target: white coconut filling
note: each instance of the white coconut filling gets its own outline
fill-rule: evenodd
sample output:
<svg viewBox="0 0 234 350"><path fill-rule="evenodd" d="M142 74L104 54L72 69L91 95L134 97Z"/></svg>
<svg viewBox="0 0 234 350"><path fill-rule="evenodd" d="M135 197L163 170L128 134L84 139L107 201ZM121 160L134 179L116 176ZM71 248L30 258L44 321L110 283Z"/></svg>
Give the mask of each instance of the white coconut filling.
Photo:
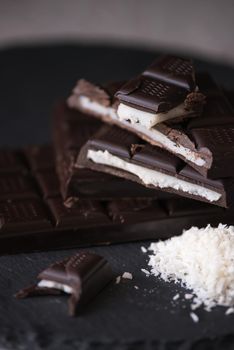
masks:
<svg viewBox="0 0 234 350"><path fill-rule="evenodd" d="M163 146L168 150L174 153L179 154L198 166L202 166L205 164L205 160L197 155L196 153L185 147L177 144L171 140L166 136L162 133L154 128L148 129L144 126L140 124L135 124L131 129L136 130L145 134L152 139L159 143ZM100 115L105 116L107 115L114 120L118 119L116 112L113 107L107 107L103 106L97 102L92 101L89 97L83 96L79 96L79 102L80 106L85 109ZM131 124L125 120L120 121L127 126L131 128Z"/></svg>
<svg viewBox="0 0 234 350"><path fill-rule="evenodd" d="M52 281L46 280L42 280L38 283L38 287L47 288L51 288L60 290L68 294L72 294L72 290L73 291L71 287L67 285Z"/></svg>
<svg viewBox="0 0 234 350"><path fill-rule="evenodd" d="M117 119L117 115L115 109L111 107L108 107L104 106L97 102L92 100L88 97L84 96L79 96L79 104L80 104L82 108L92 111L101 115L109 115L111 118L116 119Z"/></svg>
<svg viewBox="0 0 234 350"><path fill-rule="evenodd" d="M173 153L179 154L198 166L202 166L206 163L204 159L203 158L198 156L198 154L185 147L174 142L165 135L156 129L154 127L150 129L146 129L146 128L136 124L134 127L134 129L145 134L146 135L160 144ZM127 123L125 122L123 121L123 123Z"/></svg>
<svg viewBox="0 0 234 350"><path fill-rule="evenodd" d="M196 184L193 184L169 175L162 173L158 171L142 167L138 165L132 164L113 155L107 151L100 151L88 150L87 158L98 164L106 165L121 169L137 176L141 179L144 184L148 185L152 185L156 187L163 188L169 188L182 191L186 193L204 198L211 202L214 202L220 199L221 195L220 193L214 191Z"/></svg>
<svg viewBox="0 0 234 350"><path fill-rule="evenodd" d="M183 103L174 108L173 108L167 112L161 113L154 113L143 111L133 107L131 107L122 103L120 103L117 110L117 115L120 121L121 120L130 121L130 123L135 124L139 124L147 128L148 129L152 128L153 126L164 121L178 117L182 115L186 112L184 108L184 104Z"/></svg>

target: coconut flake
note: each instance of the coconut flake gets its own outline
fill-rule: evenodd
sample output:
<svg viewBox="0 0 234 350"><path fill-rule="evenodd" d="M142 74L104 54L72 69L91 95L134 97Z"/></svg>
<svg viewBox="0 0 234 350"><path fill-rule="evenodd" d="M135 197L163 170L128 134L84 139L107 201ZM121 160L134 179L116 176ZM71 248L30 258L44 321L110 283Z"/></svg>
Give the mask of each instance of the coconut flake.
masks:
<svg viewBox="0 0 234 350"><path fill-rule="evenodd" d="M177 293L173 298L174 301L178 299L179 299L180 295Z"/></svg>
<svg viewBox="0 0 234 350"><path fill-rule="evenodd" d="M213 228L209 225L205 228L200 229L195 226L184 232L181 236L151 244L149 250L153 252L150 256L149 265L154 276L159 276L165 281L173 281L191 290L195 296L191 308L194 310L204 304L205 310L210 311L214 306L218 305L234 307L234 226L228 226L220 224L217 228ZM191 295L187 293L187 298L190 299Z"/></svg>
<svg viewBox="0 0 234 350"><path fill-rule="evenodd" d="M151 273L147 270L142 268L141 271L147 275L148 277L150 274Z"/></svg>
<svg viewBox="0 0 234 350"><path fill-rule="evenodd" d="M121 280L121 276L117 276L116 278L116 282L114 283L119 284Z"/></svg>
<svg viewBox="0 0 234 350"><path fill-rule="evenodd" d="M199 322L199 318L193 311L192 313L191 311L190 316L195 323L198 323Z"/></svg>
<svg viewBox="0 0 234 350"><path fill-rule="evenodd" d="M128 272L124 272L122 276L123 279L128 279L132 280L133 279L133 275L132 274Z"/></svg>

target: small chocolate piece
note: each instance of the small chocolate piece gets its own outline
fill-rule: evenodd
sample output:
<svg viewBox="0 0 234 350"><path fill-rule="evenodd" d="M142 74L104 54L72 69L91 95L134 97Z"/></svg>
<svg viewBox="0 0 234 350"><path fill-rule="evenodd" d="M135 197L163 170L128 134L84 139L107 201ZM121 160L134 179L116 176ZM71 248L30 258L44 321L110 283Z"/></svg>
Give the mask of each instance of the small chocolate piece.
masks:
<svg viewBox="0 0 234 350"><path fill-rule="evenodd" d="M234 166L229 166L234 163L234 154L233 150L234 140L234 135L233 131L234 125L234 109L227 99L208 74L197 74L197 81L200 89L206 96L206 103L202 115L186 120L178 118L159 124L155 125L149 129L138 123L133 123L120 119L117 114L116 108L112 105L112 109L99 105L98 107L92 104L83 105L81 99L82 95L76 97L77 103L73 105L68 104L71 108L81 110L110 124L114 124L135 134L139 137L153 145L158 146L174 154L183 160L199 172L203 176L215 179L234 176ZM192 105L194 96L188 94L187 98ZM118 89L118 83L115 88Z"/></svg>
<svg viewBox="0 0 234 350"><path fill-rule="evenodd" d="M162 149L146 144L135 154L131 154L132 144L140 144L140 139L124 130L116 127L104 126L87 143L81 151L77 162L88 168L117 176L137 182L147 187L179 194L191 198L226 207L227 203L225 187L223 182L219 180L211 180L202 176L191 167L178 158Z"/></svg>
<svg viewBox="0 0 234 350"><path fill-rule="evenodd" d="M164 113L181 104L184 103L187 110L200 111L203 104L204 98L201 99L201 94L197 97L194 67L191 60L187 60L179 57L171 56L161 56L147 69L138 77L129 81L118 90L115 95L120 101L120 102L131 106L143 111L146 111L152 113Z"/></svg>
<svg viewBox="0 0 234 350"><path fill-rule="evenodd" d="M75 316L78 306L82 306L96 296L114 277L109 263L102 257L93 253L83 252L55 263L50 266L38 275L39 283L34 286L28 287L20 291L16 294L16 298L24 298L39 295L55 295L58 293L66 293L71 295L68 301L69 315Z"/></svg>

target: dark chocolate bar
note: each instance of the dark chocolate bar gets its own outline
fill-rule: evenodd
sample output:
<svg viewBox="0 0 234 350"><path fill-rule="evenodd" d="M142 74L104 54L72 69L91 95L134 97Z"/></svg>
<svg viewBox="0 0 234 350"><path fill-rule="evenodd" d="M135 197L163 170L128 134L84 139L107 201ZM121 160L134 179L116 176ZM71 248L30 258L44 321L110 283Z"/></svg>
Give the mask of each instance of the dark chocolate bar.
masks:
<svg viewBox="0 0 234 350"><path fill-rule="evenodd" d="M104 172L130 180L137 182L147 187L164 190L170 192L179 194L183 196L203 201L217 205L227 207L227 202L226 193L223 180L211 180L202 176L191 167L175 156L162 149L150 145L142 142L137 136L117 127L104 126L90 139L82 149L78 158L77 162L82 165L91 169Z"/></svg>
<svg viewBox="0 0 234 350"><path fill-rule="evenodd" d="M145 199L126 199L92 200L79 200L72 208L64 207L59 188L59 182L54 169L54 161L52 148L47 146L40 147L36 146L25 150L15 151L0 151L0 184L6 183L8 177L12 178L6 187L0 188L0 254L54 249L116 243L150 239L164 239L181 234L182 230L194 226L204 227L208 223L214 225L219 223L234 224L234 209L225 209L214 206L175 196L171 198ZM16 185L18 177L23 178L23 187Z"/></svg>
<svg viewBox="0 0 234 350"><path fill-rule="evenodd" d="M206 103L202 115L185 121L174 123L170 119L170 123L164 123L158 124L149 129L137 123L132 123L125 120L120 120L116 110L117 101L113 99L113 95L109 95L110 105L106 106L99 104L95 97L94 93L91 98L91 91L88 98L80 87L68 100L68 105L72 108L84 111L89 114L99 118L108 123L113 124L137 134L141 138L153 145L158 146L176 155L194 168L204 176L216 179L222 177L229 177L234 175L234 166L229 166L234 163L234 154L233 150L234 140L234 133L233 129L234 123L234 110L227 99L222 92L208 75L204 74L200 74L196 77L201 90L206 96ZM113 93L114 84L111 84L112 88L108 91L108 86L103 88L107 95ZM94 85L89 82L89 90L94 92ZM116 92L120 84L116 83ZM91 103L87 103L86 97Z"/></svg>
<svg viewBox="0 0 234 350"><path fill-rule="evenodd" d="M157 191L144 188L135 183L106 174L102 174L79 166L76 162L81 148L85 142L104 124L86 115L72 111L67 108L65 103L61 102L55 109L53 119L53 132L54 146L56 158L56 167L60 182L61 192L66 205L72 206L78 198L105 199L114 198L145 197L157 198Z"/></svg>
<svg viewBox="0 0 234 350"><path fill-rule="evenodd" d="M93 253L82 252L73 256L52 264L38 275L39 282L32 286L22 289L16 294L16 298L20 299L32 296L43 295L55 295L65 293L71 295L68 301L69 311L69 315L75 316L78 307L84 306L88 302L102 290L114 277L109 264L103 257Z"/></svg>
<svg viewBox="0 0 234 350"><path fill-rule="evenodd" d="M178 117L182 117L183 115L174 116L167 112L181 105L187 113L185 112L186 117L197 115L201 112L204 98L201 94L197 92L198 88L195 78L195 71L191 60L187 60L179 57L171 56L162 56L157 60L139 76L129 81L118 89L115 95L122 105L123 104L132 107L137 110L148 112L149 115L145 114L144 117L147 118L154 115L155 116L150 124L152 126L160 122ZM120 115L124 118L121 111L119 110Z"/></svg>

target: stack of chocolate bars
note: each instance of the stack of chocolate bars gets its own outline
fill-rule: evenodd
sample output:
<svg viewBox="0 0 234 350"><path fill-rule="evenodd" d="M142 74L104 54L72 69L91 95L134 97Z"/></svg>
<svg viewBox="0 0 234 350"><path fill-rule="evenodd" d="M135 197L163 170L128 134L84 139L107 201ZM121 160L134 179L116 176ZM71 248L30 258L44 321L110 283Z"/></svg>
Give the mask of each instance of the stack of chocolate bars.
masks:
<svg viewBox="0 0 234 350"><path fill-rule="evenodd" d="M41 147L36 146L14 151L0 150L0 252L61 248L95 244L106 244L145 239L163 239L179 234L185 229L193 226L216 225L221 222L227 224L234 224L233 192L234 160L234 111L231 103L209 75L195 72L193 64L190 60L172 56L163 56L158 59L142 73L128 81L114 82L101 86L82 79L78 81L71 95L68 99L57 104L53 114L53 145Z"/></svg>

